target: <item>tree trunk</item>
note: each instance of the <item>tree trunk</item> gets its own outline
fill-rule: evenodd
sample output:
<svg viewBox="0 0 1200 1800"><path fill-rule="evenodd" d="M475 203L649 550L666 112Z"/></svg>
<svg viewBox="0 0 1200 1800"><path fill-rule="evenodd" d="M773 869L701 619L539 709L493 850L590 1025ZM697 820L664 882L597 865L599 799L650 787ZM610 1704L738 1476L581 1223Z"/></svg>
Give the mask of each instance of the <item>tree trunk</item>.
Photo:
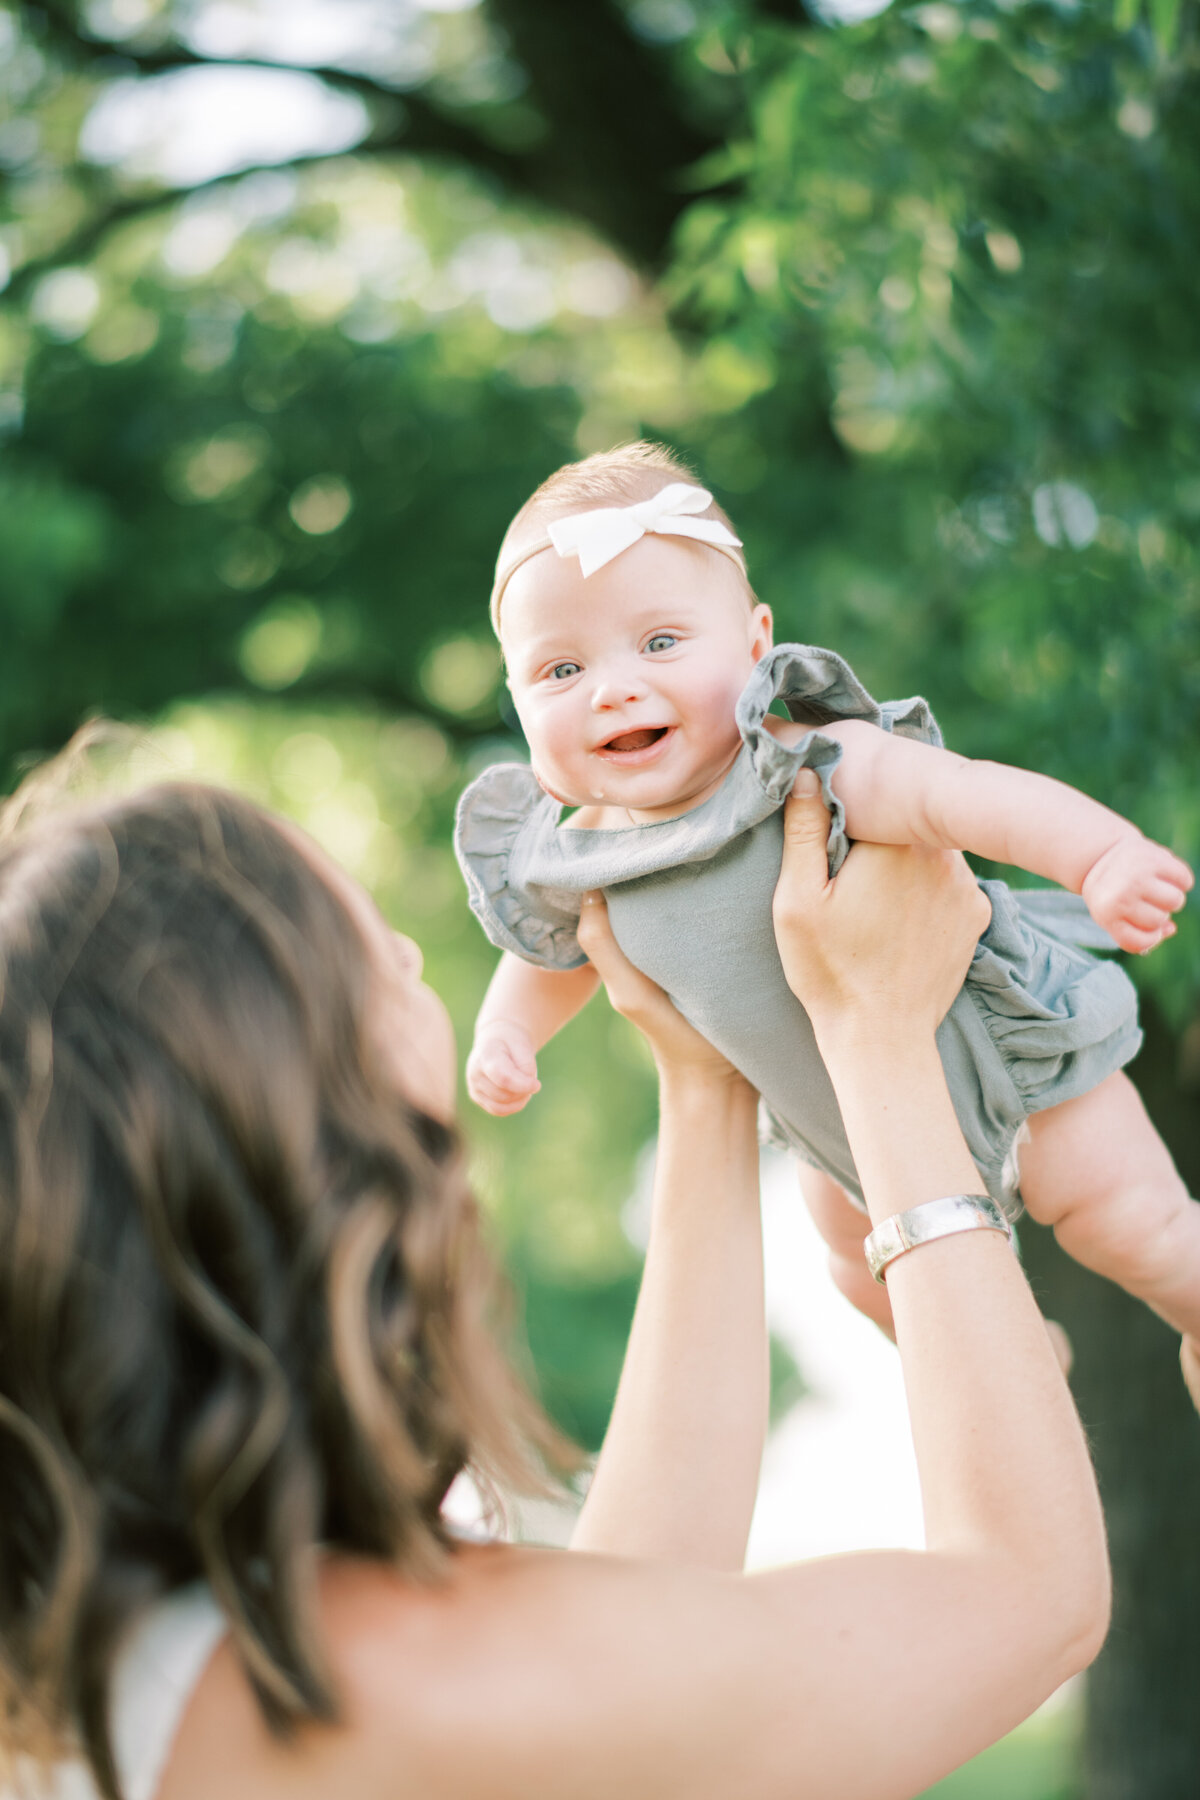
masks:
<svg viewBox="0 0 1200 1800"><path fill-rule="evenodd" d="M1114 1620L1106 1648L1088 1677L1083 1773L1085 1800L1197 1800L1200 1784L1200 1424L1180 1379L1176 1335L1138 1302L1067 1258L1049 1232L1025 1220L1020 1229L1025 1261L1046 1313L1065 1324L1075 1348L1072 1386L1092 1444L1109 1530L1115 1581ZM1172 1034L1152 1004L1142 1006L1147 1043L1131 1073L1190 1190L1200 1196L1200 1069L1194 1049L1200 1022L1182 1039Z"/></svg>

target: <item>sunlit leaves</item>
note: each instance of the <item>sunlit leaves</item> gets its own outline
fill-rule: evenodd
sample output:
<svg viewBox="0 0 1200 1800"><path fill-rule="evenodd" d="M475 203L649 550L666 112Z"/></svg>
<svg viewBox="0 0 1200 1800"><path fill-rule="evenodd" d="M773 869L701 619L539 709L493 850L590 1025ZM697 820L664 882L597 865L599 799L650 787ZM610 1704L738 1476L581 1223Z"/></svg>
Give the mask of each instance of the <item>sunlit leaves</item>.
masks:
<svg viewBox="0 0 1200 1800"><path fill-rule="evenodd" d="M1183 0L1114 0L1113 17L1117 30L1130 32L1144 17L1149 24L1158 45L1164 53L1170 52L1176 45L1185 14Z"/></svg>

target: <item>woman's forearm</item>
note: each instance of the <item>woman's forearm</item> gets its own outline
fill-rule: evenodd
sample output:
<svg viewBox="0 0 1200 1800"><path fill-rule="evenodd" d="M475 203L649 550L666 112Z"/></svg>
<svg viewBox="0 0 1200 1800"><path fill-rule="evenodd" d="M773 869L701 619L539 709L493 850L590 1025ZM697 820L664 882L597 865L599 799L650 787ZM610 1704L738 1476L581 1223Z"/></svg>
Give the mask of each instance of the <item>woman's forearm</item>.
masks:
<svg viewBox="0 0 1200 1800"><path fill-rule="evenodd" d="M855 1016L848 1008L842 1016L818 1028L821 1053L835 1087L844 1124L872 1222L941 1194L981 1191L981 1181L950 1100L934 1036Z"/></svg>
<svg viewBox="0 0 1200 1800"><path fill-rule="evenodd" d="M1005 1580L1036 1590L1045 1616L1093 1633L1106 1605L1107 1571L1103 1525L1084 1437L1027 1283L1009 1244L995 1231L971 1231L935 1242L896 1259L886 1273L907 1388L931 1550L997 1557L1006 1567ZM822 1042L873 1221L949 1193L983 1191L954 1113L933 1039L842 1019Z"/></svg>
<svg viewBox="0 0 1200 1800"><path fill-rule="evenodd" d="M755 1094L734 1076L664 1075L650 1237L639 1298L613 1414L572 1548L727 1569L742 1568L766 1432L769 1382L764 1309Z"/></svg>

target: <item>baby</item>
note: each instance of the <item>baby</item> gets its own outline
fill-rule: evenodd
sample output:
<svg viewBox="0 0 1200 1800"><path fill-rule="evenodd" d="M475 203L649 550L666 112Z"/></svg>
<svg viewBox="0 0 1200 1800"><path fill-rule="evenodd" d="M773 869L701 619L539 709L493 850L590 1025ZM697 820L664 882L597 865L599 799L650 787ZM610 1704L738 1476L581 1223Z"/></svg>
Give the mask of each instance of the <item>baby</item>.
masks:
<svg viewBox="0 0 1200 1800"><path fill-rule="evenodd" d="M1135 993L1123 971L1083 947L1147 952L1169 935L1194 878L1185 863L1116 814L1055 780L947 752L924 700L876 704L833 652L772 642L772 616L750 589L738 539L725 513L667 450L641 443L558 470L517 513L501 547L491 609L533 764L492 766L464 793L455 841L476 914L503 955L481 1010L467 1068L470 1096L494 1115L518 1111L538 1089L536 1052L592 995L598 982L574 935L583 892L602 888L620 947L761 1093L775 1136L799 1153L805 1197L830 1247L834 1279L853 1302L886 1326L887 1301L861 1256L866 1219L840 1116L806 1016L786 986L771 927L771 901L782 855L782 806L801 768L817 772L831 813L830 866L836 872L850 839L959 848L1045 876L1070 891L1019 892L985 881L994 913L963 988L939 1031L939 1047L960 1120L987 1189L1013 1214L1024 1204L1078 1260L1142 1298L1190 1340L1200 1334L1200 1206L1192 1201L1122 1068L1139 1048Z"/></svg>

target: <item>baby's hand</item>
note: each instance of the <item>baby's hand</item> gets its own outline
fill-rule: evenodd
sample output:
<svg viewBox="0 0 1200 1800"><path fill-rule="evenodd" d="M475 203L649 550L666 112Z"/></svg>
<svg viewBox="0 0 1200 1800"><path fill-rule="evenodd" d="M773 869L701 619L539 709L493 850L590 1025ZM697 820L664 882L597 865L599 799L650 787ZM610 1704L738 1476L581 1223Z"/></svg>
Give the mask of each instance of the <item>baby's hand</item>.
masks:
<svg viewBox="0 0 1200 1800"><path fill-rule="evenodd" d="M532 1039L524 1027L514 1021L496 1020L483 1025L478 1031L466 1067L466 1082L469 1095L476 1104L494 1116L506 1116L522 1109L540 1086L537 1076L536 1057Z"/></svg>
<svg viewBox="0 0 1200 1800"><path fill-rule="evenodd" d="M1194 880L1191 870L1169 850L1131 831L1119 839L1093 864L1080 890L1094 920L1108 931L1122 949L1146 954L1177 929L1170 915L1181 908Z"/></svg>

